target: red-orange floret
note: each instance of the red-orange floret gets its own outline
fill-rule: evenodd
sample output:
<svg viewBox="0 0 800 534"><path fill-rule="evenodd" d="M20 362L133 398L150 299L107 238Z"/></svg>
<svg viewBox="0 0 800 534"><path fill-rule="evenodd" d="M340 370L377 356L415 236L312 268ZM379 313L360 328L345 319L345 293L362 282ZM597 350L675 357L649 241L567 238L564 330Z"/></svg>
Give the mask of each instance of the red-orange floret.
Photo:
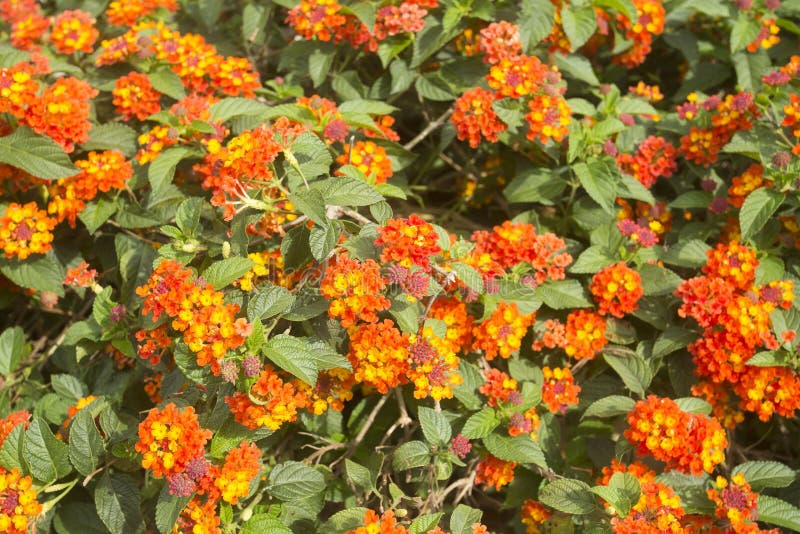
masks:
<svg viewBox="0 0 800 534"><path fill-rule="evenodd" d="M189 461L203 455L206 442L211 439L211 431L201 428L195 411L191 406L179 409L171 402L162 409L154 408L140 425L138 430L139 440L135 445L135 450L142 455L142 467L151 470L154 477L159 478L184 471Z"/></svg>
<svg viewBox="0 0 800 534"><path fill-rule="evenodd" d="M381 322L373 324L359 324L350 331L350 349L347 356L353 368L354 377L357 382L362 382L384 394L393 388L406 381L406 374L409 368L409 340L408 335L399 331L391 320L387 319Z"/></svg>
<svg viewBox="0 0 800 534"><path fill-rule="evenodd" d="M590 291L594 296L598 306L598 314L603 315L609 314L621 319L626 314L635 311L638 307L638 301L643 295L642 279L638 272L630 268L623 261L602 269L593 276L590 287Z"/></svg>
<svg viewBox="0 0 800 534"><path fill-rule="evenodd" d="M477 148L483 138L491 142L495 142L499 139L498 135L507 129L506 124L501 121L492 107L495 98L492 92L479 87L467 91L456 100L453 113L450 119L456 129L458 140L467 140L471 148Z"/></svg>
<svg viewBox="0 0 800 534"><path fill-rule="evenodd" d="M160 93L154 89L148 76L137 72L132 72L126 76L118 78L112 91L113 101L116 111L128 120L134 117L141 121L160 110Z"/></svg>
<svg viewBox="0 0 800 534"><path fill-rule="evenodd" d="M518 464L514 462L506 461L500 459L488 453L477 465L476 470L475 483L484 485L487 488L493 487L498 490L512 482L514 478L514 470Z"/></svg>
<svg viewBox="0 0 800 534"><path fill-rule="evenodd" d="M248 393L236 392L231 396L226 397L226 401L237 422L251 429L263 427L276 431L284 423L295 421L299 410L308 407L308 397L290 382L285 380L270 366L266 366L250 389Z"/></svg>
<svg viewBox="0 0 800 534"><path fill-rule="evenodd" d="M441 252L436 231L432 225L424 220L418 214L412 214L407 218L398 218L388 219L384 225L378 228L379 237L375 241L376 246L382 247L380 262L396 262L408 268L414 265L420 266L427 271L430 267L430 259Z"/></svg>
<svg viewBox="0 0 800 534"><path fill-rule="evenodd" d="M590 310L573 310L567 317L565 333L566 342L564 346L565 353L576 359L592 359L608 342L606 335L606 320L598 314Z"/></svg>
<svg viewBox="0 0 800 534"><path fill-rule="evenodd" d="M90 86L88 82L71 77L62 77L57 80L32 102L25 115L23 122L39 134L47 135L63 147L65 151L72 152L76 144L86 143L92 126L89 121L90 107L89 100L97 96L98 91Z"/></svg>
<svg viewBox="0 0 800 534"><path fill-rule="evenodd" d="M94 50L94 44L99 36L99 32L95 26L96 21L90 13L79 10L66 10L54 18L51 30L50 41L59 54L71 54L78 51L90 53Z"/></svg>
<svg viewBox="0 0 800 534"><path fill-rule="evenodd" d="M521 314L516 303L508 303L501 301L490 317L473 328L473 349L482 351L488 361L498 356L507 359L515 352L520 349L522 340L535 319L535 314Z"/></svg>
<svg viewBox="0 0 800 534"><path fill-rule="evenodd" d="M390 308L390 301L382 293L386 288L386 280L380 275L380 266L373 260L369 259L362 262L351 258L344 251L331 260L320 283L320 293L330 301L328 312L330 317L340 319L343 327L348 328L357 321L361 321L373 323L379 321L376 313Z"/></svg>
<svg viewBox="0 0 800 534"><path fill-rule="evenodd" d="M240 498L246 497L250 492L250 486L253 479L259 474L261 467L261 450L252 442L242 442L239 446L230 450L226 455L218 477L214 479L214 484L221 494L223 500L234 505L238 503Z"/></svg>
<svg viewBox="0 0 800 534"><path fill-rule="evenodd" d="M568 368L552 368L545 366L542 370L544 377L544 381L542 387L542 401L552 413L559 413L564 414L569 406L577 405L579 401L578 396L581 390L580 386L574 385L574 379L571 372Z"/></svg>

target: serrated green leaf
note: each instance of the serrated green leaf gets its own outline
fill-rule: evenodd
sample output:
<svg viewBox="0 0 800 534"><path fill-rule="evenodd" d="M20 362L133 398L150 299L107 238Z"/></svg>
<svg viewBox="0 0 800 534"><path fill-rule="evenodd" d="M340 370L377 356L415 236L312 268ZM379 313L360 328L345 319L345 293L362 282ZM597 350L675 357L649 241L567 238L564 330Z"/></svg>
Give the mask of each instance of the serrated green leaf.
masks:
<svg viewBox="0 0 800 534"><path fill-rule="evenodd" d="M567 279L569 280L548 281L538 286L535 291L536 296L542 300L547 306L553 309L568 309L575 308L590 307L591 303L584 295L584 290L580 283L576 280Z"/></svg>
<svg viewBox="0 0 800 534"><path fill-rule="evenodd" d="M191 499L189 496L185 497L169 494L169 484L165 484L159 494L155 512L155 519L157 528L161 534L170 534L172 531L181 513Z"/></svg>
<svg viewBox="0 0 800 534"><path fill-rule="evenodd" d="M345 473L349 481L357 487L367 491L373 489L372 475L369 469L353 461L349 459L345 459Z"/></svg>
<svg viewBox="0 0 800 534"><path fill-rule="evenodd" d="M461 434L468 439L480 439L490 435L495 428L499 427L500 422L493 408L486 407L468 418L462 429Z"/></svg>
<svg viewBox="0 0 800 534"><path fill-rule="evenodd" d="M4 163L21 169L35 177L46 180L54 180L75 175L80 170L73 165L69 157L59 145L49 137L38 135L32 130L20 125L12 134L0 138L0 163Z"/></svg>
<svg viewBox="0 0 800 534"><path fill-rule="evenodd" d="M306 338L299 338L284 334L280 334L270 339L263 349L264 355L281 368L311 385L316 384L317 376L319 369L315 361L315 356Z"/></svg>
<svg viewBox="0 0 800 534"><path fill-rule="evenodd" d="M482 517L482 511L462 504L459 504L452 512L449 522L449 526L452 534L470 534L472 531L472 525L481 521Z"/></svg>
<svg viewBox="0 0 800 534"><path fill-rule="evenodd" d="M794 531L800 531L800 509L780 499L765 495L759 495L758 500L758 521L786 528Z"/></svg>
<svg viewBox="0 0 800 534"><path fill-rule="evenodd" d="M131 157L136 153L137 147L137 134L135 130L123 124L117 123L109 123L95 126L90 130L88 140L80 146L86 151L109 150L117 150L127 157Z"/></svg>
<svg viewBox="0 0 800 534"><path fill-rule="evenodd" d="M33 477L43 482L52 482L67 475L72 469L69 461L67 444L59 440L54 436L46 422L39 417L34 417L25 434L24 447L24 458Z"/></svg>
<svg viewBox="0 0 800 534"><path fill-rule="evenodd" d="M750 193L745 200L740 210L739 217L740 226L743 240L748 240L759 232L780 206L784 199L784 195L774 190L763 187Z"/></svg>
<svg viewBox="0 0 800 534"><path fill-rule="evenodd" d="M579 515L584 515L593 512L597 507L595 499L586 483L578 480L563 478L551 482L539 491L539 500L544 504L554 509L568 514Z"/></svg>
<svg viewBox="0 0 800 534"><path fill-rule="evenodd" d="M94 490L94 499L98 515L107 528L112 532L126 533L135 532L143 524L140 509L140 496L138 484L131 476L106 471Z"/></svg>
<svg viewBox="0 0 800 534"><path fill-rule="evenodd" d="M148 75L154 89L176 100L183 100L186 96L185 89L181 78L169 68L162 68L151 72Z"/></svg>
<svg viewBox="0 0 800 534"><path fill-rule="evenodd" d="M428 407L421 406L418 410L419 421L425 438L428 443L441 446L440 447L448 445L452 432L450 424L442 412L438 412Z"/></svg>
<svg viewBox="0 0 800 534"><path fill-rule="evenodd" d="M635 405L635 401L628 397L617 395L611 395L596 401L589 406L583 414L582 418L591 417L597 417L601 418L616 417L620 415L624 415L631 411Z"/></svg>
<svg viewBox="0 0 800 534"><path fill-rule="evenodd" d="M290 501L305 498L325 490L325 478L319 471L300 462L289 461L277 465L269 475L269 485L266 490L276 498L282 501Z"/></svg>
<svg viewBox="0 0 800 534"><path fill-rule="evenodd" d="M20 362L25 355L25 338L24 331L19 327L13 327L5 329L0 336L0 374L7 376L15 372Z"/></svg>
<svg viewBox="0 0 800 534"><path fill-rule="evenodd" d="M428 445L421 441L414 440L402 444L395 451L392 461L393 468L401 471L424 466L429 464L431 456L430 450Z"/></svg>
<svg viewBox="0 0 800 534"><path fill-rule="evenodd" d="M796 474L794 470L782 463L775 461L751 461L740 464L733 469L732 476L741 473L754 491L760 491L766 488L783 488L788 486L796 479Z"/></svg>
<svg viewBox="0 0 800 534"><path fill-rule="evenodd" d="M70 425L69 438L69 458L72 464L81 475L89 475L97 466L104 451L103 441L97 428L90 410L82 408L73 419Z"/></svg>
<svg viewBox="0 0 800 534"><path fill-rule="evenodd" d="M190 156L194 152L190 149L185 147L172 147L165 150L149 164L148 173L148 179L152 189L152 194L155 196L162 194L172 182L177 166L182 160Z"/></svg>
<svg viewBox="0 0 800 534"><path fill-rule="evenodd" d="M234 281L242 277L253 267L254 263L251 259L243 257L231 257L213 263L203 271L202 276L208 284L212 285L217 290L225 287Z"/></svg>
<svg viewBox="0 0 800 534"><path fill-rule="evenodd" d="M642 357L635 353L631 352L624 356L608 352L604 352L604 359L617 373L623 381L628 389L642 397L643 397L653 378L653 374L649 365Z"/></svg>
<svg viewBox="0 0 800 534"><path fill-rule="evenodd" d="M522 435L513 437L492 433L482 440L488 451L493 455L501 460L533 464L547 469L545 457L539 444L528 435Z"/></svg>

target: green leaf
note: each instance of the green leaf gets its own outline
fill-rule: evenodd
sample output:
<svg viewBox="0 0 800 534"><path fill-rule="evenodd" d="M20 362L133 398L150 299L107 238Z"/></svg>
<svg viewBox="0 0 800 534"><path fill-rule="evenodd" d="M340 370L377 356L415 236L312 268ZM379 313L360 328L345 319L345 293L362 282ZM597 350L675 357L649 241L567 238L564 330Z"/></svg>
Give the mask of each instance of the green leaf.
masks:
<svg viewBox="0 0 800 534"><path fill-rule="evenodd" d="M547 205L552 205L566 187L566 182L549 169L535 168L529 172L519 175L511 181L502 193L510 203L515 203L538 202Z"/></svg>
<svg viewBox="0 0 800 534"><path fill-rule="evenodd" d="M292 530L283 524L280 519L268 514L255 514L243 525L240 534L292 534Z"/></svg>
<svg viewBox="0 0 800 534"><path fill-rule="evenodd" d="M332 66L336 51L336 48L332 46L325 46L331 43L320 43L322 46L315 47L308 58L309 71L314 87L318 87L326 78Z"/></svg>
<svg viewBox="0 0 800 534"><path fill-rule="evenodd" d="M628 389L642 397L644 397L646 389L650 384L653 378L652 370L646 361L636 353L632 352L625 356L604 352L604 359L617 373L623 381Z"/></svg>
<svg viewBox="0 0 800 534"><path fill-rule="evenodd" d="M482 294L484 291L484 283L481 276L472 266L459 262L450 263L450 266L457 275L460 280L477 294Z"/></svg>
<svg viewBox="0 0 800 534"><path fill-rule="evenodd" d="M522 0L517 21L520 31L520 35L524 51L528 51L551 33L555 20L555 8L552 2L548 0Z"/></svg>
<svg viewBox="0 0 800 534"><path fill-rule="evenodd" d="M595 73L589 60L582 56L576 55L565 55L557 54L552 57L560 70L570 75L574 78L585 82L591 86L596 87L601 84Z"/></svg>
<svg viewBox="0 0 800 534"><path fill-rule="evenodd" d="M290 461L277 465L269 475L269 485L266 490L276 498L282 501L296 500L312 496L325 490L325 479L321 472L300 462Z"/></svg>
<svg viewBox="0 0 800 534"><path fill-rule="evenodd" d="M63 281L66 274L66 269L55 257L52 253L33 259L28 259L24 261L10 260L0 261L0 271L13 282L21 287L33 289L40 291L51 291L60 296L64 296Z"/></svg>
<svg viewBox="0 0 800 534"><path fill-rule="evenodd" d="M331 224L324 226L316 226L312 228L309 237L309 246L313 257L320 262L324 261L336 246L340 233L338 224L335 224L335 221L331 221Z"/></svg>
<svg viewBox="0 0 800 534"><path fill-rule="evenodd" d="M90 410L82 409L74 417L70 426L69 437L69 458L72 464L81 475L89 475L97 466L104 451L103 442Z"/></svg>
<svg viewBox="0 0 800 534"><path fill-rule="evenodd" d="M746 365L758 367L787 367L790 363L788 355L784 351L776 350L769 350L765 351L759 351L746 361Z"/></svg>
<svg viewBox="0 0 800 534"><path fill-rule="evenodd" d="M84 209L77 215L86 228L91 235L98 229L117 211L118 206L115 200L102 197L98 197L95 201L87 203Z"/></svg>
<svg viewBox="0 0 800 534"><path fill-rule="evenodd" d="M112 532L119 533L137 532L143 523L140 510L140 495L137 481L130 476L106 471L94 490L94 499L98 515L107 528Z"/></svg>
<svg viewBox="0 0 800 534"><path fill-rule="evenodd" d="M761 27L760 23L745 12L741 12L732 29L730 39L730 45L731 53L735 53L746 48L748 44L757 38Z"/></svg>
<svg viewBox="0 0 800 534"><path fill-rule="evenodd" d="M444 514L443 512L420 515L413 521L409 527L411 534L425 534L436 527Z"/></svg>
<svg viewBox="0 0 800 534"><path fill-rule="evenodd" d="M741 473L754 491L760 491L766 488L783 488L788 486L796 479L796 474L794 470L782 463L775 461L751 461L740 464L733 469L732 474L735 475Z"/></svg>
<svg viewBox="0 0 800 534"><path fill-rule="evenodd" d="M629 512L632 505L631 501L625 493L618 489L607 486L595 486L588 490L600 497L611 505L619 516L624 518Z"/></svg>
<svg viewBox="0 0 800 534"><path fill-rule="evenodd" d="M392 461L393 468L400 471L428 465L430 461L431 455L428 445L421 441L413 440L400 445L395 452Z"/></svg>
<svg viewBox="0 0 800 534"><path fill-rule="evenodd" d="M382 101L358 99L353 99L342 103L339 107L339 112L352 112L363 113L371 115L388 115L400 109Z"/></svg>
<svg viewBox="0 0 800 534"><path fill-rule="evenodd" d="M671 326L662 332L655 342L652 353L652 358L659 358L670 354L686 346L697 338L697 334L684 328Z"/></svg>
<svg viewBox="0 0 800 534"><path fill-rule="evenodd" d="M632 0L593 0L593 5L600 7L610 8L615 10L626 17L630 21L638 21L638 15L636 7Z"/></svg>
<svg viewBox="0 0 800 534"><path fill-rule="evenodd" d="M643 264L639 270L641 276L644 295L649 296L653 296L669 294L673 293L682 280L677 274L670 270L655 264Z"/></svg>
<svg viewBox="0 0 800 534"><path fill-rule="evenodd" d="M795 531L800 531L800 509L780 499L765 495L759 495L758 500L758 521L786 528Z"/></svg>
<svg viewBox="0 0 800 534"><path fill-rule="evenodd" d="M202 276L204 280L218 290L225 287L234 281L245 275L253 266L254 262L248 258L242 257L231 257L213 263L203 271Z"/></svg>
<svg viewBox="0 0 800 534"><path fill-rule="evenodd" d="M50 483L69 474L71 468L68 457L68 446L54 436L46 422L41 417L34 417L25 435L24 446L24 458L34 478L43 482Z"/></svg>
<svg viewBox="0 0 800 534"><path fill-rule="evenodd" d="M264 355L281 368L311 385L316 384L317 376L319 370L315 362L315 357L306 338L299 338L284 334L279 334L269 340L263 349Z"/></svg>
<svg viewBox="0 0 800 534"><path fill-rule="evenodd" d="M251 430L235 421L233 418L228 418L219 429L214 432L210 448L210 454L216 458L222 458L231 449L237 446L244 441L255 441L267 437L274 432L266 428L260 428L256 430Z"/></svg>
<svg viewBox="0 0 800 534"><path fill-rule="evenodd" d="M190 496L183 497L169 494L169 484L164 484L159 494L155 512L156 526L161 534L171 534L180 514L187 505L191 498Z"/></svg>
<svg viewBox="0 0 800 534"><path fill-rule="evenodd" d="M607 266L615 263L615 259L610 256L605 247L595 245L584 250L574 263L570 266L569 271L573 273L583 274L594 273Z"/></svg>
<svg viewBox="0 0 800 534"><path fill-rule="evenodd" d="M79 172L61 146L48 137L37 135L33 130L20 125L12 134L0 138L0 163L4 163L21 169L35 177L46 180L54 180L75 175Z"/></svg>
<svg viewBox="0 0 800 534"><path fill-rule="evenodd" d="M24 331L18 326L5 329L0 336L0 373L6 377L15 372L20 362L25 355L25 338Z"/></svg>
<svg viewBox="0 0 800 534"><path fill-rule="evenodd" d="M547 306L553 309L564 309L590 307L591 303L584 295L584 289L577 280L567 279L569 280L548 281L538 286L535 291L536 296L542 300Z"/></svg>
<svg viewBox="0 0 800 534"><path fill-rule="evenodd" d="M209 110L211 120L226 122L231 119L243 116L257 116L265 113L270 107L256 100L242 97L230 97L221 100L210 107Z"/></svg>
<svg viewBox="0 0 800 534"><path fill-rule="evenodd" d="M501 460L508 461L533 464L546 469L547 465L544 454L539 444L528 435L522 435L514 437L494 433L487 436L482 440L488 451L493 455Z"/></svg>
<svg viewBox="0 0 800 534"><path fill-rule="evenodd" d="M163 193L172 182L177 166L182 160L190 156L194 152L190 149L185 147L172 147L165 150L149 164L148 173L148 179L152 189L152 195L156 197Z"/></svg>
<svg viewBox="0 0 800 534"><path fill-rule="evenodd" d="M383 196L371 185L367 181L366 176L354 167L347 165L340 168L339 172L345 175L329 178L313 185L321 191L326 204L357 207L371 205L384 200Z"/></svg>
<svg viewBox="0 0 800 534"><path fill-rule="evenodd" d="M679 242L672 246L663 254L662 259L665 263L682 267L697 268L702 266L706 263L707 257L706 253L711 247L704 242L698 239L691 239L687 241Z"/></svg>
<svg viewBox="0 0 800 534"><path fill-rule="evenodd" d="M619 173L611 170L607 164L600 160L593 160L588 163L581 162L576 164L572 167L581 184L591 198L608 213L612 215L616 215L617 179Z"/></svg>
<svg viewBox="0 0 800 534"><path fill-rule="evenodd" d="M452 512L449 522L449 526L452 534L470 534L472 531L472 525L481 521L482 517L482 511L462 504L459 504Z"/></svg>
<svg viewBox="0 0 800 534"><path fill-rule="evenodd" d="M330 528L334 532L343 532L349 530L355 529L363 525L363 519L367 509L362 507L348 507L332 515L325 524L324 527ZM254 532L251 534L261 534L261 532Z"/></svg>
<svg viewBox="0 0 800 534"><path fill-rule="evenodd" d="M25 432L24 425L20 424L14 427L8 434L0 447L0 465L8 470L18 468L23 475L27 475L29 471L24 458L24 444Z"/></svg>
<svg viewBox="0 0 800 534"><path fill-rule="evenodd" d="M675 399L676 403L681 410L685 412L706 415L711 415L712 408L710 404L702 399L694 397L684 397Z"/></svg>
<svg viewBox="0 0 800 534"><path fill-rule="evenodd" d="M582 418L593 417L606 418L615 417L629 413L635 407L635 401L631 398L619 395L611 395L596 401L589 406L583 414Z"/></svg>
<svg viewBox="0 0 800 534"><path fill-rule="evenodd" d="M748 240L758 233L781 205L784 199L784 195L774 190L763 187L750 193L745 200L740 210L739 219L742 236L742 240Z"/></svg>
<svg viewBox="0 0 800 534"><path fill-rule="evenodd" d="M423 434L428 443L442 447L448 445L452 434L452 430L449 422L442 412L421 405L418 410L418 415Z"/></svg>
<svg viewBox="0 0 800 534"><path fill-rule="evenodd" d="M90 130L88 140L80 146L84 151L113 150L117 150L127 157L132 157L137 152L137 134L135 130L123 124L117 123L108 123L95 126Z"/></svg>
<svg viewBox="0 0 800 534"><path fill-rule="evenodd" d="M274 285L267 286L269 287L259 289L252 293L247 306L247 314L248 320L253 321L255 318L268 319L277 315L288 309L295 301L295 297L286 288Z"/></svg>
<svg viewBox="0 0 800 534"><path fill-rule="evenodd" d="M641 201L651 205L655 204L656 200L652 193L640 182L628 174L621 173L618 175L620 180L618 193L620 197L628 199L633 199Z"/></svg>
<svg viewBox="0 0 800 534"><path fill-rule="evenodd" d="M288 161L290 153L297 162L297 168L289 164L285 164L286 171L291 184L293 183L299 186L303 181L298 171L298 167L307 181L322 175L328 175L333 160L330 151L323 141L313 133L307 132L298 136L292 144L289 151L283 151Z"/></svg>
<svg viewBox="0 0 800 534"><path fill-rule="evenodd" d="M574 51L577 51L580 47L584 45L597 29L597 18L594 9L591 5L586 5L576 9L566 6L562 7L561 14L564 32L571 44Z"/></svg>
<svg viewBox="0 0 800 534"><path fill-rule="evenodd" d="M68 374L57 374L51 376L51 385L54 391L63 397L72 401L78 401L79 399L88 395L88 388L77 378ZM2 338L0 336L0 343L2 342Z"/></svg>
<svg viewBox="0 0 800 534"><path fill-rule="evenodd" d="M374 485L373 486L372 475L369 469L349 459L345 459L345 473L349 481L355 486L367 491L372 490Z"/></svg>
<svg viewBox="0 0 800 534"><path fill-rule="evenodd" d="M154 89L176 100L183 100L186 96L185 89L181 78L169 68L163 68L149 73L148 76Z"/></svg>
<svg viewBox="0 0 800 534"><path fill-rule="evenodd" d="M589 485L579 480L563 478L549 483L539 491L539 500L544 504L554 509L568 514L577 515L584 515L593 512L596 508L596 501L590 490Z"/></svg>
<svg viewBox="0 0 800 534"><path fill-rule="evenodd" d="M490 435L495 428L501 423L494 410L490 407L486 407L468 418L462 429L461 434L468 439L480 439Z"/></svg>

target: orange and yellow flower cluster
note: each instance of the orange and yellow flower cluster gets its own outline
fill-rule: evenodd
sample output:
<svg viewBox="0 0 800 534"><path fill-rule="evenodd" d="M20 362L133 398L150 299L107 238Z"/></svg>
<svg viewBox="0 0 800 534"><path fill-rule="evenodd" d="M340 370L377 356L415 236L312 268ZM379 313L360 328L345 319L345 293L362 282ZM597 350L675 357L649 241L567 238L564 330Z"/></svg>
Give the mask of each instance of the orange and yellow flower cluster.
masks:
<svg viewBox="0 0 800 534"><path fill-rule="evenodd" d="M525 107L530 111L524 116L529 126L526 138L544 143L551 141L560 142L566 137L571 119L571 110L563 96L560 72L554 67L549 68L536 57L523 54L519 27L506 21L492 22L480 32L478 46L490 68L486 78L491 91L480 88L469 89L456 100L454 112L450 119L455 127L459 140L468 140L471 147L476 148L482 139L492 142L498 141L498 135L507 129L507 125L501 121L492 106L495 101L505 98L522 100Z"/></svg>
<svg viewBox="0 0 800 534"><path fill-rule="evenodd" d="M681 317L693 317L704 330L702 336L688 347L694 358L696 374L713 385L717 384L728 385L740 399L740 409L757 413L762 420L768 420L774 412L791 418L799 406L797 394L800 390L800 380L790 368L748 366L747 361L761 349L776 349L780 344L772 330L771 314L776 310L789 308L794 300L792 281L773 281L763 285L756 285L755 279L758 261L754 250L735 242L723 243L708 252L708 259L701 276L684 281L675 292L684 301L678 312ZM697 388L697 392L703 392L721 413L726 413L727 398L714 394L718 387L704 387L702 383Z"/></svg>
<svg viewBox="0 0 800 534"><path fill-rule="evenodd" d="M15 468L9 471L0 466L0 532L11 534L25 534L31 531L33 520L42 512L42 506L38 499L37 491L33 487L33 482L31 476L22 476L19 470Z"/></svg>
<svg viewBox="0 0 800 534"><path fill-rule="evenodd" d="M230 351L242 346L253 327L243 318L235 318L240 308L235 304L226 304L222 293L200 279L194 277L193 272L174 260L164 260L156 268L145 285L137 288L137 294L144 298L142 313L152 315L153 321L157 321L164 312L172 319L170 325L174 330L183 334L183 340L196 355L198 366L210 365L213 373L219 376L221 359ZM140 356L156 364L160 360L159 349L163 348L167 324L152 330L141 330L136 334L137 340L146 342L140 348ZM166 347L170 343L167 336Z"/></svg>
<svg viewBox="0 0 800 534"><path fill-rule="evenodd" d="M666 463L666 469L697 475L712 472L715 467L725 460L725 449L728 444L725 432L717 420L700 414L684 412L673 399L649 395L646 400L638 401L626 418L630 426L625 432L625 436L636 448L636 453L642 456L649 455Z"/></svg>

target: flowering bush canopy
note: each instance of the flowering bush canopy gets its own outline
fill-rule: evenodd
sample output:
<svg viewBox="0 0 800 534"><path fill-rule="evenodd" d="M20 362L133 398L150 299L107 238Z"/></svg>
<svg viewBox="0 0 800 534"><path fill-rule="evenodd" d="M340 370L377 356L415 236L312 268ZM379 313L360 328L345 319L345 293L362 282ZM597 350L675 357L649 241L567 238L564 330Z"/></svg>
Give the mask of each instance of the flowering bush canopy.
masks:
<svg viewBox="0 0 800 534"><path fill-rule="evenodd" d="M0 0L0 397L0 532L212 534L245 533L453 534L566 532L619 533L742 533L800 531L800 358L798 354L800 250L800 2L796 0L116 0Z"/></svg>

